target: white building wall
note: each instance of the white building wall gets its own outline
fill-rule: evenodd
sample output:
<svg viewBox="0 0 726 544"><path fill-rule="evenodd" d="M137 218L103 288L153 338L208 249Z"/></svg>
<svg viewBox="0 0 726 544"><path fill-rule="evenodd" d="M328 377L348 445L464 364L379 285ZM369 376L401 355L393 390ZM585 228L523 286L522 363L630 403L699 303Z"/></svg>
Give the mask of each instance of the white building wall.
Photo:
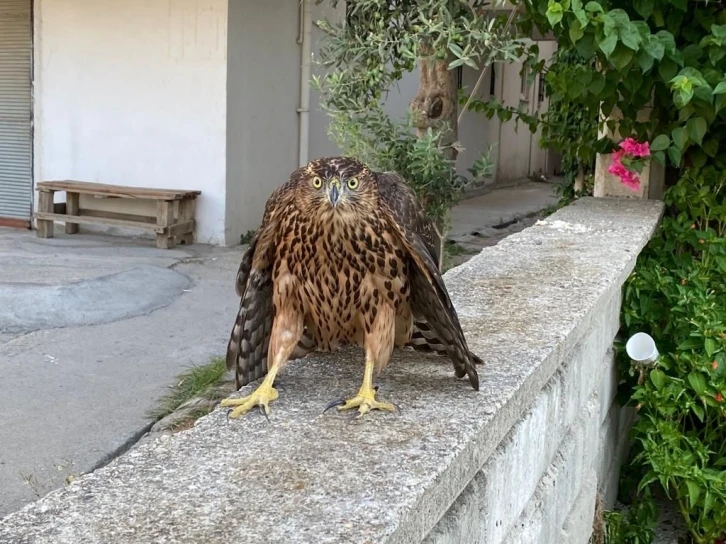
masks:
<svg viewBox="0 0 726 544"><path fill-rule="evenodd" d="M198 189L202 191L197 208L197 239L201 242L220 243L224 240L225 186L227 0L35 0L35 180L71 179L112 184ZM102 207L98 199L83 199L82 206ZM138 213L148 207L136 206Z"/></svg>
<svg viewBox="0 0 726 544"><path fill-rule="evenodd" d="M300 3L287 0L229 0L229 35L227 95L227 194L225 239L228 244L239 243L240 235L259 227L266 201L273 190L289 179L290 173L298 167L299 120L297 112L300 94L301 47L298 43L300 28Z"/></svg>

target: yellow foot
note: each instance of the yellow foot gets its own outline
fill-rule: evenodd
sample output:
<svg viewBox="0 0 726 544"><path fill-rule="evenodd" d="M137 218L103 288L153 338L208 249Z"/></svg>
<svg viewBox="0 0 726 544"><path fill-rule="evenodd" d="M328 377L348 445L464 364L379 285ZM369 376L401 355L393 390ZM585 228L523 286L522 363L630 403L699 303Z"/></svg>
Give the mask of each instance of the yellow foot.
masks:
<svg viewBox="0 0 726 544"><path fill-rule="evenodd" d="M379 402L375 399L375 390L366 391L362 390L354 397L347 400L342 399L333 401L326 406L326 411L336 405L339 411L348 410L354 408L358 408L358 415L355 417L358 418L373 410L380 410L393 412L399 410L394 404Z"/></svg>
<svg viewBox="0 0 726 544"><path fill-rule="evenodd" d="M240 398L231 398L223 399L220 404L222 406L236 406L236 408L229 413L227 417L234 418L242 416L254 407L258 405L265 415L268 415L270 411L268 404L278 398L278 392L274 387L266 386L263 382L251 395Z"/></svg>

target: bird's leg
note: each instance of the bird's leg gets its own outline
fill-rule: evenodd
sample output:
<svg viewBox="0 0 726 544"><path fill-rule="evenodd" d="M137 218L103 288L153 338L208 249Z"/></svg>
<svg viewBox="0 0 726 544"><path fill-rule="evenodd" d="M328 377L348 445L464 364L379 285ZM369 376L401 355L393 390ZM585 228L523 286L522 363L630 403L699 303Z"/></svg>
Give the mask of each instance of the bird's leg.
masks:
<svg viewBox="0 0 726 544"><path fill-rule="evenodd" d="M356 396L350 399L346 400L344 404L338 406L338 410L346 410L358 407L359 417L372 410L396 411L396 408L394 404L380 402L375 399L376 390L374 389L372 381L375 362L372 358L367 356L365 366L363 383Z"/></svg>
<svg viewBox="0 0 726 544"><path fill-rule="evenodd" d="M221 401L220 406L235 406L236 408L229 413L228 417L236 419L258 405L265 415L270 414L269 403L278 398L278 390L273 386L278 372L293 352L302 334L303 328L303 322L302 315L296 305L291 305L284 311L280 312L273 323L270 340L269 359L271 363L269 370L263 381L252 394L241 398L228 398Z"/></svg>
<svg viewBox="0 0 726 544"><path fill-rule="evenodd" d="M226 407L234 406L237 407L228 414L228 418L236 418L246 413L257 405L266 415L269 414L269 403L277 399L279 395L277 390L273 385L276 375L281 365L273 363L264 380L252 394L241 398L226 398L221 401L220 405Z"/></svg>
<svg viewBox="0 0 726 544"><path fill-rule="evenodd" d="M385 367L391 355L394 343L395 323L395 311L393 307L385 303L381 304L376 300L374 305L379 308L365 336L365 347L366 357L363 383L356 396L347 400L343 403L339 403L338 410L346 410L358 407L359 417L373 410L396 411L394 404L378 402L375 398L376 391L373 386L373 373L376 366L380 369Z"/></svg>

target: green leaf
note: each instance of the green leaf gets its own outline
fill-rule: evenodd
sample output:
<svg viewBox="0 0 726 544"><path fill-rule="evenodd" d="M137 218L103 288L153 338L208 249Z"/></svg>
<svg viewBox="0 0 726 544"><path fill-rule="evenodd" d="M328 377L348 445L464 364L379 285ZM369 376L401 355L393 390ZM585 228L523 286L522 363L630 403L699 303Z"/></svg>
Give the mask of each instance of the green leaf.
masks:
<svg viewBox="0 0 726 544"><path fill-rule="evenodd" d="M681 163L682 157L680 148L674 145L668 148L667 153L672 165L676 167L679 167Z"/></svg>
<svg viewBox="0 0 726 544"><path fill-rule="evenodd" d="M589 1L585 6L585 10L591 13L602 13L605 11L604 10L602 6L599 2L593 1Z"/></svg>
<svg viewBox="0 0 726 544"><path fill-rule="evenodd" d="M671 135L675 146L676 144L681 152L684 149L687 142L688 138L685 128L681 127L678 127L673 130Z"/></svg>
<svg viewBox="0 0 726 544"><path fill-rule="evenodd" d="M599 73L597 72L593 74L592 82L591 80L588 90L591 94L595 95L599 95L605 86L607 80Z"/></svg>
<svg viewBox="0 0 726 544"><path fill-rule="evenodd" d="M674 36L669 32L665 30L660 30L654 35L664 46L666 53L672 54L676 52L676 45Z"/></svg>
<svg viewBox="0 0 726 544"><path fill-rule="evenodd" d="M635 10L642 18L647 20L652 13L653 9L654 0L634 0L633 6Z"/></svg>
<svg viewBox="0 0 726 544"><path fill-rule="evenodd" d="M714 338L709 337L705 339L704 347L709 358L713 355L718 348L718 341Z"/></svg>
<svg viewBox="0 0 726 544"><path fill-rule="evenodd" d="M708 156L713 158L717 155L719 147L719 142L716 138L711 138L704 143L702 147L704 151Z"/></svg>
<svg viewBox="0 0 726 544"><path fill-rule="evenodd" d="M693 97L694 91L692 87L683 87L675 90L674 99L674 103L677 108L682 108L686 106L690 101Z"/></svg>
<svg viewBox="0 0 726 544"><path fill-rule="evenodd" d="M665 384L665 373L658 369L656 369L651 371L649 376L651 381L657 390L660 391Z"/></svg>
<svg viewBox="0 0 726 544"><path fill-rule="evenodd" d="M688 491L688 496L691 508L695 508L696 505L700 496L701 490L700 486L695 482L690 480L686 480L686 483Z"/></svg>
<svg viewBox="0 0 726 544"><path fill-rule="evenodd" d="M643 45L644 50L653 58L660 61L664 57L665 51L665 47L659 39L652 35L648 35L645 39Z"/></svg>
<svg viewBox="0 0 726 544"><path fill-rule="evenodd" d="M707 161L707 157L703 150L699 148L694 148L689 154L690 159L694 167L699 169L704 167Z"/></svg>
<svg viewBox="0 0 726 544"><path fill-rule="evenodd" d="M639 48L642 41L642 38L638 29L632 22L628 22L628 23L625 27L621 29L620 34L620 38L623 44L627 47L635 51Z"/></svg>
<svg viewBox="0 0 726 544"><path fill-rule="evenodd" d="M553 27L560 23L563 17L563 6L558 2L550 0L546 13L546 16L551 26Z"/></svg>
<svg viewBox="0 0 726 544"><path fill-rule="evenodd" d="M464 56L464 52L462 48L458 45L457 44L452 42L453 43L449 43L449 49L456 57L460 58Z"/></svg>
<svg viewBox="0 0 726 544"><path fill-rule="evenodd" d="M703 422L705 413L703 406L699 404L693 404L692 409L695 414L701 422Z"/></svg>
<svg viewBox="0 0 726 544"><path fill-rule="evenodd" d="M658 151L653 153L653 159L658 163L664 166L666 161L665 154L663 151Z"/></svg>
<svg viewBox="0 0 726 544"><path fill-rule="evenodd" d="M632 60L634 56L634 52L630 49L623 47L618 46L615 50L610 56L610 60L615 68L618 70L623 70Z"/></svg>
<svg viewBox="0 0 726 544"><path fill-rule="evenodd" d="M702 145L703 138L707 130L707 123L705 119L701 117L695 117L688 120L687 125L688 136L698 145Z"/></svg>
<svg viewBox="0 0 726 544"><path fill-rule="evenodd" d="M714 66L726 55L726 50L722 47L709 47L709 59Z"/></svg>
<svg viewBox="0 0 726 544"><path fill-rule="evenodd" d="M636 55L636 59L641 69L644 74L649 72L653 66L655 61L652 56L647 53L644 49L639 49Z"/></svg>
<svg viewBox="0 0 726 544"><path fill-rule="evenodd" d="M715 113L717 113L721 111L725 106L726 108L726 94L720 94L716 96L714 104Z"/></svg>
<svg viewBox="0 0 726 544"><path fill-rule="evenodd" d="M650 151L663 151L667 149L671 141L669 136L662 134L653 139L650 145Z"/></svg>
<svg viewBox="0 0 726 544"><path fill-rule="evenodd" d="M601 51L608 57L613 53L617 44L617 34L613 32L605 37L605 39L601 40L598 44Z"/></svg>
<svg viewBox="0 0 726 544"><path fill-rule="evenodd" d="M726 80L719 82L714 89L712 94L717 95L721 94L726 93Z"/></svg>
<svg viewBox="0 0 726 544"><path fill-rule="evenodd" d="M572 23L569 30L569 36L573 44L578 42L584 35L584 30L582 25L579 20L575 19Z"/></svg>
<svg viewBox="0 0 726 544"><path fill-rule="evenodd" d="M702 373L692 372L688 374L688 381L690 385L699 397L705 393L706 389L706 380Z"/></svg>
<svg viewBox="0 0 726 544"><path fill-rule="evenodd" d="M677 64L672 60L668 58L664 58L659 64L658 69L659 74L663 80L667 82L671 80L676 76L678 69Z"/></svg>

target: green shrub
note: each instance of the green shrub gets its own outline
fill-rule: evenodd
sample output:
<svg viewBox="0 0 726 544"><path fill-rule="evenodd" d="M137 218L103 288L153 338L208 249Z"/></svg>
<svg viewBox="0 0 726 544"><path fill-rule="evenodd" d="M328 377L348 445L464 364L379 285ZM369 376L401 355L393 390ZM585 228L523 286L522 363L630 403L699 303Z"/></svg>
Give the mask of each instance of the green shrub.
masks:
<svg viewBox="0 0 726 544"><path fill-rule="evenodd" d="M665 195L667 211L659 231L639 259L636 269L625 284L623 311L625 337L641 330L652 335L661 354L658 366L638 385L629 385L640 417L632 430L635 441L633 463L643 470L638 488L641 493L648 486L659 485L677 505L695 542L713 544L726 534L726 350L726 178L726 174L710 166L702 170L690 169Z"/></svg>

